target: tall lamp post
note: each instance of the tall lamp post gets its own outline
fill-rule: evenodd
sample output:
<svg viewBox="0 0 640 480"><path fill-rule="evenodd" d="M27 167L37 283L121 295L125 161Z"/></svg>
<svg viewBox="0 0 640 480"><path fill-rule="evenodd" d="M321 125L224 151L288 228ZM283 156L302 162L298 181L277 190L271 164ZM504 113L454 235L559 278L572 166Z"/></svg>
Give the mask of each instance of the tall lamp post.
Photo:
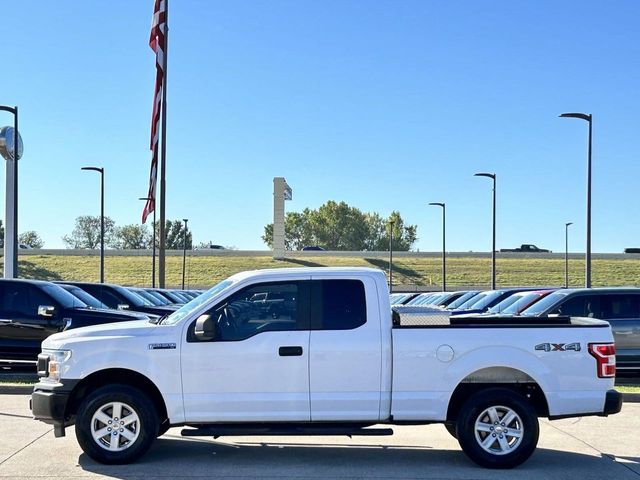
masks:
<svg viewBox="0 0 640 480"><path fill-rule="evenodd" d="M492 241L492 289L495 290L496 288L496 173L475 173L474 176L491 178L493 181L493 198Z"/></svg>
<svg viewBox="0 0 640 480"><path fill-rule="evenodd" d="M446 210L445 203L433 202L428 205L434 206L438 206L442 207L442 292L446 291L446 224L445 220Z"/></svg>
<svg viewBox="0 0 640 480"><path fill-rule="evenodd" d="M156 232L155 228L156 224L156 210L154 207L153 211L152 236L152 288L155 288L155 280L156 276L155 272L156 260ZM154 200L153 198L147 197L142 197L138 199L144 201Z"/></svg>
<svg viewBox="0 0 640 480"><path fill-rule="evenodd" d="M100 243L100 283L104 283L104 252L105 248L104 241L105 228L104 221L104 168L100 167L95 167L91 166L89 167L81 167L81 170L90 171L96 171L100 173L101 177L101 211L100 218L101 216Z"/></svg>
<svg viewBox="0 0 640 480"><path fill-rule="evenodd" d="M184 223L183 242L183 256L182 277L182 288L184 291L185 285L185 277L186 255L186 249L187 231L187 227L188 219L183 219Z"/></svg>
<svg viewBox="0 0 640 480"><path fill-rule="evenodd" d="M585 270L585 288L591 288L591 195L592 173L592 114L576 113L564 113L559 116L565 118L575 118L582 119L588 122L588 148L587 171L587 188L586 211L586 239Z"/></svg>
<svg viewBox="0 0 640 480"><path fill-rule="evenodd" d="M393 269L392 265L393 259L393 230L395 221L391 220L389 221L390 229L389 254L389 292L392 293L393 285Z"/></svg>
<svg viewBox="0 0 640 480"><path fill-rule="evenodd" d="M572 222L568 222L566 223L565 224L565 288L569 288L569 283L568 262L568 227L573 224Z"/></svg>
<svg viewBox="0 0 640 480"><path fill-rule="evenodd" d="M6 160L5 218L5 229L6 227L4 246L4 278L14 278L18 276L18 264L17 260L18 242L18 160L22 157L23 149L22 140L18 128L18 107L0 106L0 111L6 111L14 115L14 127L3 127L0 131L0 153Z"/></svg>

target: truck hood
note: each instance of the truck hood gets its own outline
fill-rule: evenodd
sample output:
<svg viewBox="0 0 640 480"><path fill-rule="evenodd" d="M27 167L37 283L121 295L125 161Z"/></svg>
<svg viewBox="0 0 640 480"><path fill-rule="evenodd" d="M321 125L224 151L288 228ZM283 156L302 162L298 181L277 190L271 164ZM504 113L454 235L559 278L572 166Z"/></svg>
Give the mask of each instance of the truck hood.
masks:
<svg viewBox="0 0 640 480"><path fill-rule="evenodd" d="M71 314L77 312L86 317L95 318L104 318L106 323L111 321L142 320L148 320L150 316L155 317L153 314L147 314L140 312L122 310L118 310L78 307L71 310Z"/></svg>
<svg viewBox="0 0 640 480"><path fill-rule="evenodd" d="M42 349L60 349L71 348L73 345L106 338L140 337L147 336L156 336L161 330L166 331L166 327L151 324L148 320L137 320L114 323L110 323L72 329L49 336L42 344Z"/></svg>

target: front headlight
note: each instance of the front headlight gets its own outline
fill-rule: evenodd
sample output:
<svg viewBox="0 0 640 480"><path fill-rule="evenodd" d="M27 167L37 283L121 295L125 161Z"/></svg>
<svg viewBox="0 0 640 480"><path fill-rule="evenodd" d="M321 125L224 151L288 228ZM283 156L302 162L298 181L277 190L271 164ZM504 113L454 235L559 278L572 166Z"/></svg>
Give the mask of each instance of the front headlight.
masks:
<svg viewBox="0 0 640 480"><path fill-rule="evenodd" d="M65 372L68 370L69 366L67 362L70 360L72 354L72 350L43 350L43 353L49 356L48 369L48 376L43 378L44 381L59 382Z"/></svg>

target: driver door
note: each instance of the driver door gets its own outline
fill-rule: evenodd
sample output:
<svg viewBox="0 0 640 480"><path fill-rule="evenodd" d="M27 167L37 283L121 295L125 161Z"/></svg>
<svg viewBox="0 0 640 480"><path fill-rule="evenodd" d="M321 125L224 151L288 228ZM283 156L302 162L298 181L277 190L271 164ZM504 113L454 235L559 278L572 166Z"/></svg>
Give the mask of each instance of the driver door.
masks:
<svg viewBox="0 0 640 480"><path fill-rule="evenodd" d="M254 284L230 295L207 312L215 322L214 339L202 340L195 336L195 319L190 322L182 345L181 362L185 414L186 422L256 422L279 421L310 421L309 380L309 281L295 280Z"/></svg>

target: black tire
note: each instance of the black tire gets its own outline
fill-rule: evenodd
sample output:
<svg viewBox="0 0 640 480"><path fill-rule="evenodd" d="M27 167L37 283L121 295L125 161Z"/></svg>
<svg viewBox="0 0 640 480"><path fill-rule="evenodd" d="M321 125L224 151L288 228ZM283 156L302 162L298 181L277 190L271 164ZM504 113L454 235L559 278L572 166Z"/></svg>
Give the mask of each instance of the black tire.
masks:
<svg viewBox="0 0 640 480"><path fill-rule="evenodd" d="M89 394L79 407L76 417L75 428L77 439L84 452L96 461L105 464L124 464L133 462L142 456L150 447L157 437L159 429L157 413L153 403L145 393L131 386L116 384L100 388ZM137 420L129 425L119 425L115 428L116 432L106 433L106 429L114 426L111 424L107 425L106 418L115 421L116 408L121 409L121 417L117 421L122 423L133 418L132 414L137 416ZM104 436L98 439L94 439L92 427L98 433L105 430ZM109 450L106 439L111 442L111 434L115 435L113 442L108 444L121 450ZM94 419L94 415L101 414L106 416L104 423L99 419Z"/></svg>
<svg viewBox="0 0 640 480"><path fill-rule="evenodd" d="M443 423L444 426L447 431L452 437L457 439L457 425L454 423Z"/></svg>
<svg viewBox="0 0 640 480"><path fill-rule="evenodd" d="M537 445L539 434L539 426L536 412L526 398L511 390L500 388L492 388L477 393L471 396L461 409L458 416L457 425L457 433L459 444L468 457L477 464L486 468L504 469L516 467L528 459L534 451ZM503 419L507 421L505 425L499 421ZM479 422L477 432L475 425ZM514 418L509 412L516 415ZM485 444L484 448L481 443Z"/></svg>

